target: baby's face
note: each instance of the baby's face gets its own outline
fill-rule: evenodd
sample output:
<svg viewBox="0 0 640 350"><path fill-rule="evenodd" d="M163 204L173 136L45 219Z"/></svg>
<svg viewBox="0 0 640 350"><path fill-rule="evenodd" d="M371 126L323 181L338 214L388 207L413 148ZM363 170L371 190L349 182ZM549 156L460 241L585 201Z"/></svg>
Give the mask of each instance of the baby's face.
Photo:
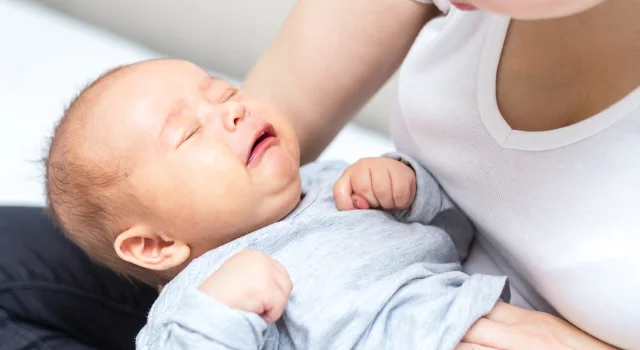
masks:
<svg viewBox="0 0 640 350"><path fill-rule="evenodd" d="M467 8L470 6L506 15L513 18L522 19L539 19L568 16L583 11L600 3L606 0L451 0L454 5L461 8Z"/></svg>
<svg viewBox="0 0 640 350"><path fill-rule="evenodd" d="M129 225L144 223L153 227L155 231L185 242L196 256L257 229L280 220L294 208L300 198L299 147L291 126L270 104L245 95L230 83L214 78L198 67L184 61L164 60L142 63L125 69L108 82L98 104L106 115L93 125L93 132L111 146L107 151L126 159L131 173L128 179L134 193L146 207Z"/></svg>

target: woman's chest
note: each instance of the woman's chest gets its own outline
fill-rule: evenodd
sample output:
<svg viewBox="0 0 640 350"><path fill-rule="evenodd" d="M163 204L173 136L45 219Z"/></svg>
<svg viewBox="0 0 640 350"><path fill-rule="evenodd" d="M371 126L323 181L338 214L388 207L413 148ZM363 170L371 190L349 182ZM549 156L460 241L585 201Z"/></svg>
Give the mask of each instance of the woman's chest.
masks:
<svg viewBox="0 0 640 350"><path fill-rule="evenodd" d="M640 35L614 33L615 29L596 19L565 18L554 20L533 22L512 21L505 38L496 78L497 101L501 114L513 130L544 131L556 129L577 123L598 114L621 99L640 86L640 48L637 44Z"/></svg>
<svg viewBox="0 0 640 350"><path fill-rule="evenodd" d="M542 269L577 264L591 256L591 250L608 242L625 245L630 239L637 239L640 226L640 160L636 152L640 147L640 88L636 90L595 116L563 128L539 132L529 132L513 129L501 114L497 93L498 73L505 41L510 24L509 19L485 14L463 14L459 12L449 16L445 25L436 22L421 33L410 53L399 76L399 98L392 121L392 133L399 150L417 158L430 170L453 199L489 237L495 240L500 250L514 256L512 263L525 272L535 265ZM550 254L549 247L557 247L563 254ZM555 259L545 259L547 253Z"/></svg>
<svg viewBox="0 0 640 350"><path fill-rule="evenodd" d="M560 132L520 133L513 131L507 135L506 146L496 141L483 119L462 108L457 109L446 118L426 108L423 113L399 112L393 119L394 138L398 149L419 159L435 176L443 188L483 231L499 240L506 250L515 250L525 247L524 256L530 256L532 264L538 257L529 250L536 246L543 252L545 246L572 247L560 256L568 263L589 257L592 247L584 244L599 246L610 240L621 242L631 238L640 239L640 159L640 108L631 111L610 125L600 128L596 132L583 134L584 138L571 142L564 142L573 135ZM536 148L537 143L554 147ZM561 265L566 262L557 261L549 263ZM574 129L575 134L582 129Z"/></svg>

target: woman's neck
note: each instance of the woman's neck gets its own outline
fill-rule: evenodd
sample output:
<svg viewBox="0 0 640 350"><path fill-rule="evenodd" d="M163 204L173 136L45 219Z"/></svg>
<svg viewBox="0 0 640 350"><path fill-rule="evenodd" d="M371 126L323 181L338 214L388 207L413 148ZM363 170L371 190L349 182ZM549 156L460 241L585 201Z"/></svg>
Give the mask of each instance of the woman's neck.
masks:
<svg viewBox="0 0 640 350"><path fill-rule="evenodd" d="M614 56L622 55L624 58L631 59L635 58L634 62L639 62L640 54L640 1L634 0L609 0L594 8L571 17L551 21L568 45L576 48L580 51L597 52ZM598 49L593 50L594 46Z"/></svg>
<svg viewBox="0 0 640 350"><path fill-rule="evenodd" d="M498 96L500 107L510 125L519 130L537 131L548 130L575 123L595 115L636 89L640 84L640 2L636 0L609 0L599 6L580 14L564 18L534 21L513 21L508 33L498 75ZM524 100L517 96L528 96ZM542 120L541 115L547 116Z"/></svg>
<svg viewBox="0 0 640 350"><path fill-rule="evenodd" d="M611 33L621 36L627 36L630 34L640 34L640 23L637 18L640 18L640 2L633 0L609 0L589 10L571 17L566 18L567 22L574 22L574 24L588 30L593 29L607 30Z"/></svg>

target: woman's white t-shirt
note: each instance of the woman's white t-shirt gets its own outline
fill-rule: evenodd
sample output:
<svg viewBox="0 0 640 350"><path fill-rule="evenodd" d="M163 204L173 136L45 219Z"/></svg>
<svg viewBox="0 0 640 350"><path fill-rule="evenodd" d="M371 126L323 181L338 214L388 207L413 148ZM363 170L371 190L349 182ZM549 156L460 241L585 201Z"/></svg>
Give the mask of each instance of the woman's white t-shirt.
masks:
<svg viewBox="0 0 640 350"><path fill-rule="evenodd" d="M447 15L433 20L423 28L399 73L398 102L392 118L392 132L398 149L416 157L434 174L443 188L470 217L478 229L478 236L465 265L469 273L482 272L509 276L512 288L512 303L522 307L559 314L585 331L611 344L628 349L640 349L640 87L601 113L574 125L546 132L527 132L512 130L501 115L496 98L497 70L510 19L485 12L464 12L447 8L440 2L441 9L449 10Z"/></svg>

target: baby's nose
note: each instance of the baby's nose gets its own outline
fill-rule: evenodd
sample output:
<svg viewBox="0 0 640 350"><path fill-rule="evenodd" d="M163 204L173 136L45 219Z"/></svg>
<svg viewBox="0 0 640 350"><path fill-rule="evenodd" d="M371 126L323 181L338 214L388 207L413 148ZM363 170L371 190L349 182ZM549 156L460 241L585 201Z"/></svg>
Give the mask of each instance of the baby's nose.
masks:
<svg viewBox="0 0 640 350"><path fill-rule="evenodd" d="M222 118L223 124L226 129L233 132L236 128L239 122L246 117L246 110L244 106L240 103L236 102L226 102L224 105Z"/></svg>

